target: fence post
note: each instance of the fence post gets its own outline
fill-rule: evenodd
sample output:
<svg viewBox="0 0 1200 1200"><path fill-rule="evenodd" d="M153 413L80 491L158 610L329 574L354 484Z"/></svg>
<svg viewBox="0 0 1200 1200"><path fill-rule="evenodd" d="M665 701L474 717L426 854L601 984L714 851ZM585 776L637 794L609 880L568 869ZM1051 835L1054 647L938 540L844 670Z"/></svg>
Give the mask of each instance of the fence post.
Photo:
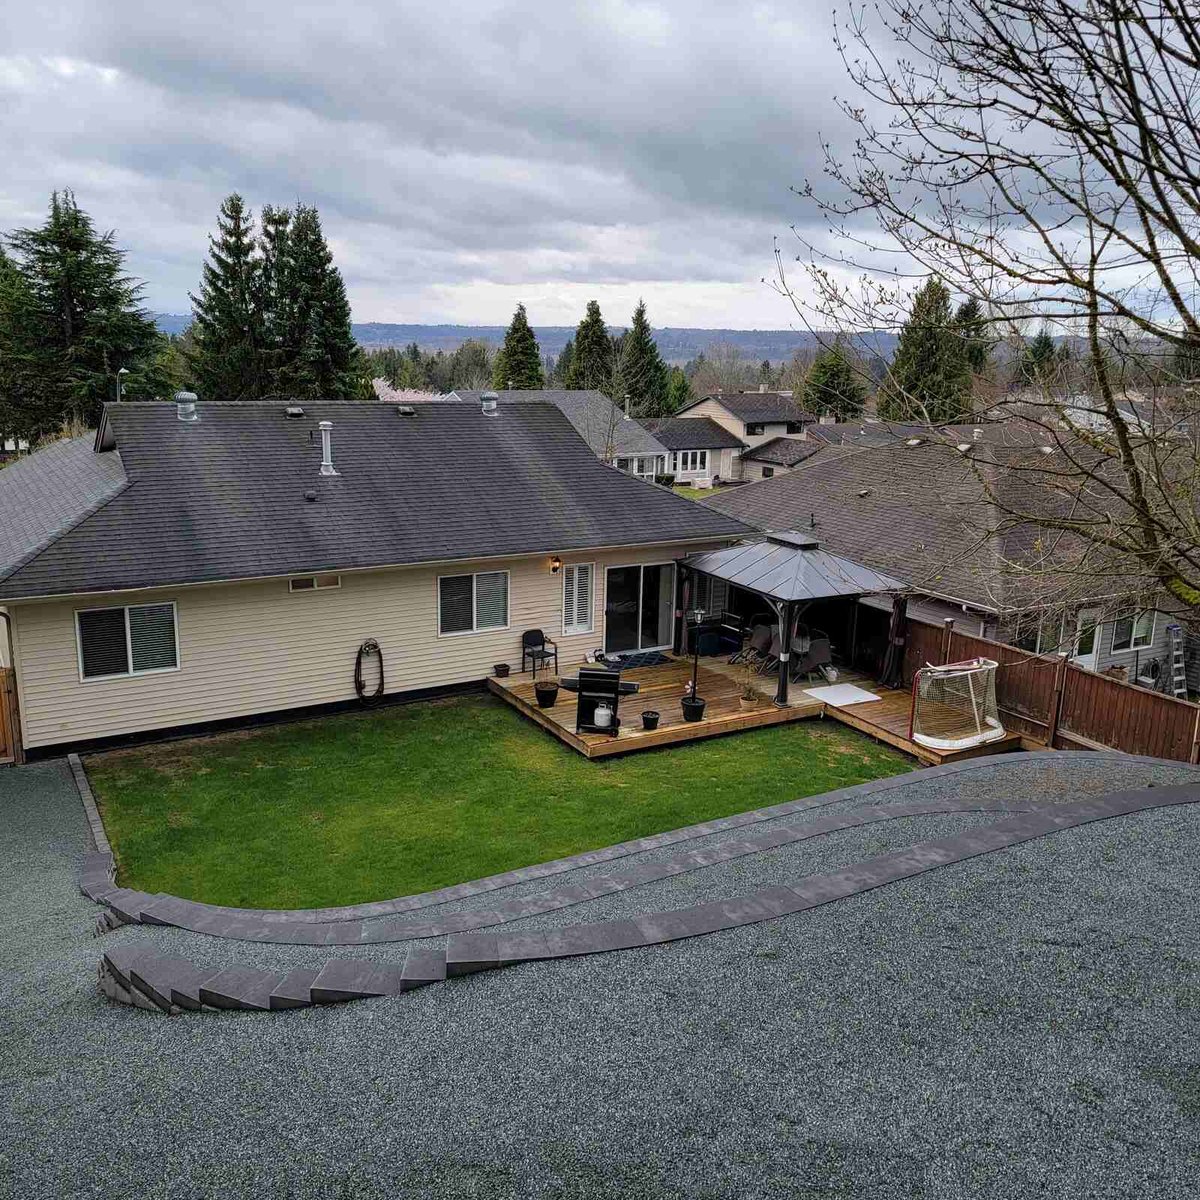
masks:
<svg viewBox="0 0 1200 1200"><path fill-rule="evenodd" d="M1047 724L1047 747L1053 750L1061 715L1067 660L1065 656L1059 656L1056 666L1050 709Z"/></svg>
<svg viewBox="0 0 1200 1200"><path fill-rule="evenodd" d="M951 641L955 622L953 618L945 618L944 620L941 653L941 663L945 664L950 662Z"/></svg>
<svg viewBox="0 0 1200 1200"><path fill-rule="evenodd" d="M1200 705L1197 709L1193 727L1192 743L1189 756L1189 762L1195 764L1200 762Z"/></svg>

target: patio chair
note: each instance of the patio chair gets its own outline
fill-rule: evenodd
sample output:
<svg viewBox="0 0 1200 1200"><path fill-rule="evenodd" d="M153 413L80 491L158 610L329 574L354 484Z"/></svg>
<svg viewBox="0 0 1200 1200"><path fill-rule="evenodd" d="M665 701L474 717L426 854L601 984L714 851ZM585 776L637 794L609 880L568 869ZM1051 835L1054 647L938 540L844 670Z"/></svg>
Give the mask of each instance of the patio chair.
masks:
<svg viewBox="0 0 1200 1200"><path fill-rule="evenodd" d="M817 634L811 638L807 650L795 659L791 674L792 680L798 680L802 677L807 678L832 665L832 652L830 638Z"/></svg>
<svg viewBox="0 0 1200 1200"><path fill-rule="evenodd" d="M531 662L533 676L536 680L539 666L548 664L552 659L554 672L558 674L558 660L556 643L546 637L543 631L538 629L524 631L521 640L522 656L521 671L526 671L526 662Z"/></svg>
<svg viewBox="0 0 1200 1200"><path fill-rule="evenodd" d="M771 625L757 625L753 629L749 638L742 648L729 659L730 664L758 664L770 648L772 634Z"/></svg>
<svg viewBox="0 0 1200 1200"><path fill-rule="evenodd" d="M768 674L778 667L782 650L782 645L778 627L773 627L770 633L770 639L768 648L759 661L757 668L759 674Z"/></svg>

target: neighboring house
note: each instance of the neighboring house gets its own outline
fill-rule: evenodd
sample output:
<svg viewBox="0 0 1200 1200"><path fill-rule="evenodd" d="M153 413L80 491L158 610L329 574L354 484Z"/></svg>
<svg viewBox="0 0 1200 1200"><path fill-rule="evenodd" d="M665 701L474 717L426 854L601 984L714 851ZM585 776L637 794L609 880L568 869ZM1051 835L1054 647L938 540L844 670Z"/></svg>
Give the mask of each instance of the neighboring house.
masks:
<svg viewBox="0 0 1200 1200"><path fill-rule="evenodd" d="M746 481L762 480L785 474L820 451L822 447L821 443L792 437L776 437L742 453L742 478Z"/></svg>
<svg viewBox="0 0 1200 1200"><path fill-rule="evenodd" d="M543 389L500 391L490 393L505 401L529 401L551 404L563 413L600 460L630 474L649 480L667 471L667 449L638 422L630 417L598 390L565 390ZM484 393L480 390L457 390L448 394L448 398L479 404Z"/></svg>
<svg viewBox="0 0 1200 1200"><path fill-rule="evenodd" d="M391 407L358 403L210 402L188 407L161 403L110 404L95 438L58 443L0 471L0 601L11 618L22 735L27 752L353 700L356 653L371 638L380 644L387 694L419 694L482 680L500 662L519 670L521 632L539 627L557 641L564 670L598 647L620 651L669 646L675 635L675 560L701 547L723 545L748 533L744 524L602 465L555 405L501 401L490 414L477 402Z"/></svg>
<svg viewBox="0 0 1200 1200"><path fill-rule="evenodd" d="M642 418L641 425L668 450L667 473L675 476L677 483L702 488L711 487L720 482L736 478L738 455L745 447L744 443L726 428L710 418L667 417L663 418Z"/></svg>
<svg viewBox="0 0 1200 1200"><path fill-rule="evenodd" d="M761 391L741 393L720 393L704 397L681 409L677 416L684 419L709 418L732 434L749 450L781 437L802 438L806 428L816 422L816 417L805 411L789 396L779 393ZM743 479L740 454L734 464L735 479ZM750 478L761 478L756 468Z"/></svg>
<svg viewBox="0 0 1200 1200"><path fill-rule="evenodd" d="M30 448L29 443L26 439L13 436L0 434L0 465L27 453Z"/></svg>
<svg viewBox="0 0 1200 1200"><path fill-rule="evenodd" d="M976 471L988 473L994 488L1026 487L1020 472L1006 469L1022 461L1020 455L1041 454L1041 446L976 441L945 445L915 434L883 445L831 445L783 476L706 498L702 504L766 531L809 529L830 550L911 582L921 597L911 610L921 619L936 622L952 617L960 630L1047 653L1064 653L1081 667L1102 672L1116 669L1132 682L1166 685L1171 647L1170 627L1179 622L1167 597L1150 597L1130 607L1131 584L1115 576L1108 582L1055 571L1043 561L1023 576L1012 564L1035 563L1042 535L1031 527L1009 528L989 536L984 532L1004 524L984 496ZM1189 687L1200 691L1200 642L1185 632ZM1014 443L1021 434L1011 429L1003 436Z"/></svg>

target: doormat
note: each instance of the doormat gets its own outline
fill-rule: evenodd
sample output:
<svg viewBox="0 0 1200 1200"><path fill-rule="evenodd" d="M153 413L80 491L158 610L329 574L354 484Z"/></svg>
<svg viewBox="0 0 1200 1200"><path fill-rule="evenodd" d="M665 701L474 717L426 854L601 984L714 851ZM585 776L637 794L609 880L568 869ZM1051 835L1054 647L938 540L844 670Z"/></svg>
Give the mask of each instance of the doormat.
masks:
<svg viewBox="0 0 1200 1200"><path fill-rule="evenodd" d="M835 707L841 707L881 700L881 696L849 684L839 684L831 686L805 689L805 694L817 700L822 701Z"/></svg>
<svg viewBox="0 0 1200 1200"><path fill-rule="evenodd" d="M619 663L620 669L624 669L656 666L671 661L666 654L655 651L630 654L622 656Z"/></svg>

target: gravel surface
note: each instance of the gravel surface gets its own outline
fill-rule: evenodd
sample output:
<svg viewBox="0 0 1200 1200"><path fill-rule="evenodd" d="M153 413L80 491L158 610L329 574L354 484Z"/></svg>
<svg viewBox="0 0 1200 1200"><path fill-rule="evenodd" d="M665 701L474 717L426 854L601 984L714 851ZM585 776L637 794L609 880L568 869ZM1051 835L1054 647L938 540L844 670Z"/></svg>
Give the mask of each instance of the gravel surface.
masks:
<svg viewBox="0 0 1200 1200"><path fill-rule="evenodd" d="M177 930L136 927L93 941L96 907L77 895L73 872L85 847L83 815L64 763L0 772L0 923L0 1196L173 1196L700 1197L1192 1197L1200 1193L1200 936L1193 897L1200 878L1200 805L1160 810L1077 828L779 921L627 953L521 966L453 981L406 997L281 1014L199 1014L171 1019L109 1004L94 988L95 964L105 943L151 944L204 961L286 966L325 959L329 952L221 941ZM513 930L679 906L791 879L998 816L906 817L801 843L508 926ZM1058 754L941 778L915 774L885 802L916 803L938 798L1076 797L1142 784L1200 780L1194 768ZM494 893L492 899L565 884L593 869ZM368 950L379 961L402 957L399 945Z"/></svg>

